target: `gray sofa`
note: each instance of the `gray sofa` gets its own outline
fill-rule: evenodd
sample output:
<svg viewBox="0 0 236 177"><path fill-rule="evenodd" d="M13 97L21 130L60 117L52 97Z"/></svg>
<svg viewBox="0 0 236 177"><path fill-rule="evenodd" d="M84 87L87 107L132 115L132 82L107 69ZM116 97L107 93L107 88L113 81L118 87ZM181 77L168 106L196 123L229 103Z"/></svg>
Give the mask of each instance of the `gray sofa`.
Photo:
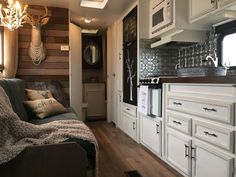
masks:
<svg viewBox="0 0 236 177"><path fill-rule="evenodd" d="M0 165L0 176L3 177L67 177L87 177L88 166L92 172L95 168L95 161L96 155L95 148L93 144L87 141L80 139L70 139L65 142L59 144L36 146L29 147L24 150L21 154L14 159L4 164ZM67 113L56 115L43 119L35 119L33 115L26 109L23 103L26 99L25 92L25 87L26 83L20 79L0 79L0 85L5 91L9 97L12 105L13 109L22 120L38 125L58 120L74 119L78 119L77 115L69 107Z"/></svg>

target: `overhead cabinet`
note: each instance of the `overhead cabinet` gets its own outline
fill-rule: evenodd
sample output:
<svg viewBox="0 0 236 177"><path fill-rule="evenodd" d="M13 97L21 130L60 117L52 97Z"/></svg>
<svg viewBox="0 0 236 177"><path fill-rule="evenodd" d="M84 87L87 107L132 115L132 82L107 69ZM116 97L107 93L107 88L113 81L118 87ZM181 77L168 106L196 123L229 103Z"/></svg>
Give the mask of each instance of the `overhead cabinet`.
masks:
<svg viewBox="0 0 236 177"><path fill-rule="evenodd" d="M220 22L227 19L230 16L228 15L232 16L232 14L236 15L236 1L234 0L190 0L189 3L189 21L192 23L197 22L197 24L210 25Z"/></svg>

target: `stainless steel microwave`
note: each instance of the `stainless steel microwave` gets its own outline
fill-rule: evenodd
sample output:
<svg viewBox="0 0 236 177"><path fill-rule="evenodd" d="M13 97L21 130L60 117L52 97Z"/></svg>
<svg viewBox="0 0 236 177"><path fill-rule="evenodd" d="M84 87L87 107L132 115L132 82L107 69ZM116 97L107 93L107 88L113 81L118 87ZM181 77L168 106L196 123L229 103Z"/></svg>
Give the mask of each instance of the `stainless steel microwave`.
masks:
<svg viewBox="0 0 236 177"><path fill-rule="evenodd" d="M173 24L173 10L174 10L173 6L174 0L152 0L151 3L151 33L154 34L159 31L172 24Z"/></svg>

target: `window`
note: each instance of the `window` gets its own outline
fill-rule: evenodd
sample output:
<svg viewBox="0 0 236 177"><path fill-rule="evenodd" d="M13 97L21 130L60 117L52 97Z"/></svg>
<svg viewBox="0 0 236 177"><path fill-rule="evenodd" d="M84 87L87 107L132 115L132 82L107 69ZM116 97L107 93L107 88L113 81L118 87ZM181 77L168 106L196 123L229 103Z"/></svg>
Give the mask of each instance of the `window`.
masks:
<svg viewBox="0 0 236 177"><path fill-rule="evenodd" d="M235 33L229 34L224 37L222 41L222 63L223 65L236 66L236 53L235 49L236 39L236 31Z"/></svg>
<svg viewBox="0 0 236 177"><path fill-rule="evenodd" d="M4 41L3 39L4 35L4 28L2 27L0 27L0 71L2 71L4 67L4 56L3 51L4 51L3 47Z"/></svg>
<svg viewBox="0 0 236 177"><path fill-rule="evenodd" d="M218 42L218 55L219 61L222 66L226 66L230 68L231 69L236 69L236 52L235 48L236 42L236 21L232 21L232 22L225 24L222 25L218 27L216 27L216 33L220 34L219 35Z"/></svg>

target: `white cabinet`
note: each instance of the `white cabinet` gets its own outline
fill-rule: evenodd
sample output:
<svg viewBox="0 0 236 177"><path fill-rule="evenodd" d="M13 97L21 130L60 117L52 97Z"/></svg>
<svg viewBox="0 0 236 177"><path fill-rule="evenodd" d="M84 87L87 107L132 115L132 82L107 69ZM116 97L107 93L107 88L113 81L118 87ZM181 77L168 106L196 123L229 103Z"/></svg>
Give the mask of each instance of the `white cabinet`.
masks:
<svg viewBox="0 0 236 177"><path fill-rule="evenodd" d="M162 121L160 120L153 120L154 118L143 115L141 115L141 143L150 150L154 153L160 156L162 152Z"/></svg>
<svg viewBox="0 0 236 177"><path fill-rule="evenodd" d="M166 133L166 157L168 162L172 165L178 169L186 175L190 175L191 171L191 158L189 158L190 154L191 143L191 139L188 137L180 133L169 128Z"/></svg>
<svg viewBox="0 0 236 177"><path fill-rule="evenodd" d="M216 1L218 0L190 0L190 19L192 19L209 13L213 11L217 8L217 6Z"/></svg>
<svg viewBox="0 0 236 177"><path fill-rule="evenodd" d="M136 106L131 105L124 103L123 102L122 119L122 130L129 136L134 140L137 141L137 110Z"/></svg>
<svg viewBox="0 0 236 177"><path fill-rule="evenodd" d="M236 1L234 0L189 0L189 19L191 23L196 22L206 25L211 25L227 19L224 14L226 13L224 12L228 10L231 11L235 11L236 9Z"/></svg>
<svg viewBox="0 0 236 177"><path fill-rule="evenodd" d="M218 0L218 7L221 8L222 8L230 4L235 2L235 0Z"/></svg>
<svg viewBox="0 0 236 177"><path fill-rule="evenodd" d="M234 171L235 149L235 118L236 112L235 108L236 96L236 88L229 84L187 84L181 83L183 84L165 84L165 106L164 104L165 112L165 153L164 155L168 163L185 176L192 177L235 177Z"/></svg>
<svg viewBox="0 0 236 177"><path fill-rule="evenodd" d="M123 129L123 125L122 112L122 101L123 103L122 98L122 94L120 91L117 95L117 99L116 97L117 103L117 107L116 112L118 124L118 126L117 124L118 128Z"/></svg>
<svg viewBox="0 0 236 177"><path fill-rule="evenodd" d="M193 153L192 151L193 167L193 172L192 176L195 177L232 177L233 175L233 171L234 167L233 162L233 158L227 155L217 151L205 145L198 143L193 143L192 147Z"/></svg>
<svg viewBox="0 0 236 177"><path fill-rule="evenodd" d="M104 83L85 83L84 85L85 101L88 105L87 110L87 117L100 117L104 118L105 114L105 87Z"/></svg>

